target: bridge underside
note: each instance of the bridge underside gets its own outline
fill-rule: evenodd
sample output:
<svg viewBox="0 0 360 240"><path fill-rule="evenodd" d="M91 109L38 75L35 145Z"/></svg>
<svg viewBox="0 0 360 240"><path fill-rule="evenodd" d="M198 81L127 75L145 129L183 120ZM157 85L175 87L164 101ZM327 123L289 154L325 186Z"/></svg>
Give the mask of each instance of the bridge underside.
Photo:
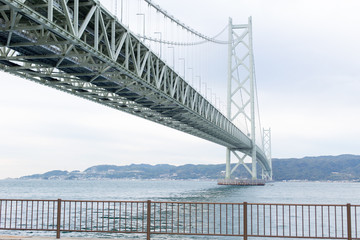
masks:
<svg viewBox="0 0 360 240"><path fill-rule="evenodd" d="M60 4L56 5L52 1L38 0L25 1L7 0L0 0L0 68L4 71L57 89L164 125L202 138L229 148L235 151L239 151L249 154L251 147L251 140L235 126L204 98L144 45L97 2L93 1L77 0L71 1L59 0ZM257 149L257 155L258 159L265 169L271 169L262 150Z"/></svg>

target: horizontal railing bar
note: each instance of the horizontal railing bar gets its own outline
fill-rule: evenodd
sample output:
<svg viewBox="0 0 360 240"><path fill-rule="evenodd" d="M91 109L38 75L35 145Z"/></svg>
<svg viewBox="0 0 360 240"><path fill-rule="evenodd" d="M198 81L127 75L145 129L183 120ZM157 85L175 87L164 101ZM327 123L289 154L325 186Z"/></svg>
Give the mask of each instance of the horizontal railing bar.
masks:
<svg viewBox="0 0 360 240"><path fill-rule="evenodd" d="M248 205L259 205L264 206L262 205L269 206L321 206L326 207L330 206L341 207L345 206L346 208L346 204L300 204L282 203L248 203ZM357 205L353 205L351 206L355 206Z"/></svg>
<svg viewBox="0 0 360 240"><path fill-rule="evenodd" d="M95 232L104 233L138 233L143 234L147 232L145 231L105 231L97 230L99 231L83 230L75 230L61 229L62 232L78 232L91 233ZM54 230L50 230L48 231L52 231ZM11 230L13 230L12 228ZM17 228L16 230L18 230ZM31 230L33 230L32 228ZM55 230L56 232L56 229Z"/></svg>
<svg viewBox="0 0 360 240"><path fill-rule="evenodd" d="M346 206L346 204L304 204L298 203L294 204L290 203L248 203L248 205L259 205L284 206L317 206ZM148 201L133 201L127 200L123 201L115 200L71 200L63 199L60 201L65 202L87 202L92 203L90 202L111 203L126 203L124 202L131 203L145 203ZM157 201L152 201L152 203L167 203L194 204L230 204L243 205L243 203L223 202L215 202L217 203L211 202L177 202ZM38 200L30 199L0 199L0 201L22 201L53 202L57 202L57 200L51 199L36 199ZM353 207L360 207L360 205L350 205Z"/></svg>
<svg viewBox="0 0 360 240"><path fill-rule="evenodd" d="M234 237L239 236L245 236L242 234L238 235L236 234L232 235L226 234L219 234L221 233L217 234L211 233L206 234L192 233L183 233L181 232L177 233L173 232L175 233L167 232L153 232L152 230L151 234L153 234L160 235L158 234L165 235L185 235L202 236L236 236ZM250 236L249 234L248 236Z"/></svg>
<svg viewBox="0 0 360 240"><path fill-rule="evenodd" d="M161 201L151 201L151 203L155 203L159 204L161 203L165 204L163 203L167 203L170 204L168 203L184 204L216 204L227 205L225 204L232 205L243 205L243 203L239 203L225 202L169 202L163 201L165 202Z"/></svg>
<svg viewBox="0 0 360 240"><path fill-rule="evenodd" d="M63 200L63 199L60 201L65 202L87 202L92 203L90 202L95 203L145 203L148 201L123 201L115 200L117 201L107 200L103 201L91 200Z"/></svg>
<svg viewBox="0 0 360 240"><path fill-rule="evenodd" d="M274 235L250 235L250 234L246 236L251 237L261 237L272 238L277 237L275 238L280 238L284 239L289 238L294 239L292 238L307 239L347 239L347 237L320 237L298 236L284 236L278 235L280 236Z"/></svg>
<svg viewBox="0 0 360 240"><path fill-rule="evenodd" d="M41 202L57 202L57 198L56 200L52 199L51 200L39 199L33 200L35 199L0 199L0 201L29 201L29 202L33 201L36 202L34 201Z"/></svg>

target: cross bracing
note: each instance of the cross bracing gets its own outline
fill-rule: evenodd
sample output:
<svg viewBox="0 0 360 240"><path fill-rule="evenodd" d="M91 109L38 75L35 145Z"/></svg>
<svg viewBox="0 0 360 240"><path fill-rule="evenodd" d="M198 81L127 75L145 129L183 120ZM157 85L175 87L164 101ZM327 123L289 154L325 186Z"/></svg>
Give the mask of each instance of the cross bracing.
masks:
<svg viewBox="0 0 360 240"><path fill-rule="evenodd" d="M128 28L124 26L96 0L0 0L0 67L4 71L81 97L179 130L219 144L235 151L240 151L250 155L252 147L252 141L227 118L222 114L208 101L160 59L131 32ZM265 169L271 169L263 151L256 145L256 157Z"/></svg>

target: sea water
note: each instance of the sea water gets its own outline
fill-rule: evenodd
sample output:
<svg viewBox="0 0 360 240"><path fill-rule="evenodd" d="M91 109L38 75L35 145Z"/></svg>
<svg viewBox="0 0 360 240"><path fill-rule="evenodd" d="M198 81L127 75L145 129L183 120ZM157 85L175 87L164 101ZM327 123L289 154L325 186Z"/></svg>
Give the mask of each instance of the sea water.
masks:
<svg viewBox="0 0 360 240"><path fill-rule="evenodd" d="M42 199L51 200L55 199L72 200L102 200L125 201L142 201L146 200L159 201L190 202L217 202L240 203L244 202L253 203L274 203L307 204L344 204L348 203L360 205L360 183L352 182L272 182L268 183L264 186L231 186L217 185L216 181L190 180L183 181L163 180L0 180L0 199ZM68 233L68 236L101 237L115 238L117 237L136 238L140 236L128 234L122 235L91 233L92 234L78 233ZM163 236L155 236L151 239L199 239L199 237ZM0 231L0 235L5 234L12 234L27 235L40 233L22 232L10 232ZM206 239L217 239L220 237L206 237ZM53 233L45 233L50 236Z"/></svg>
<svg viewBox="0 0 360 240"><path fill-rule="evenodd" d="M334 204L360 204L360 183L354 182L274 182L268 183L264 186L233 186L217 185L216 181L210 181L188 180L181 181L169 180L0 180L0 198L10 199L45 199L50 200L54 199L75 200L112 200L119 201L123 200L136 201L152 200L155 201L177 201L200 202L224 202L239 203L243 202L256 203L293 203Z"/></svg>

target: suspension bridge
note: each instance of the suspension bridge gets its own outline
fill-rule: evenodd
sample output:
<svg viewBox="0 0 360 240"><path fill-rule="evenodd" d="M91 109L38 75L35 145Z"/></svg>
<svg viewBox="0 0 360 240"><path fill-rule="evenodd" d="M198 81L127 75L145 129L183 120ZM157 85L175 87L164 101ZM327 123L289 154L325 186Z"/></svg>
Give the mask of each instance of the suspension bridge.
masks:
<svg viewBox="0 0 360 240"><path fill-rule="evenodd" d="M251 175L253 180L257 178L257 164L261 167L262 178L272 179L270 130L263 130L257 123L258 108L252 37L252 26L251 17L246 24L233 24L231 18L225 29L214 37L210 37L195 30L180 21L150 0L116 2L112 13L97 0L0 0L0 68L8 73L111 107L213 142L226 148L226 168L225 179L230 179L232 174L238 166L243 165ZM226 68L222 76L223 84L227 83L226 107L213 91L207 78L220 78L204 67L210 60L225 62ZM208 52L209 47L222 46L225 59L212 57ZM235 157L238 162L231 170L231 157ZM247 159L251 159L251 166L246 165Z"/></svg>

